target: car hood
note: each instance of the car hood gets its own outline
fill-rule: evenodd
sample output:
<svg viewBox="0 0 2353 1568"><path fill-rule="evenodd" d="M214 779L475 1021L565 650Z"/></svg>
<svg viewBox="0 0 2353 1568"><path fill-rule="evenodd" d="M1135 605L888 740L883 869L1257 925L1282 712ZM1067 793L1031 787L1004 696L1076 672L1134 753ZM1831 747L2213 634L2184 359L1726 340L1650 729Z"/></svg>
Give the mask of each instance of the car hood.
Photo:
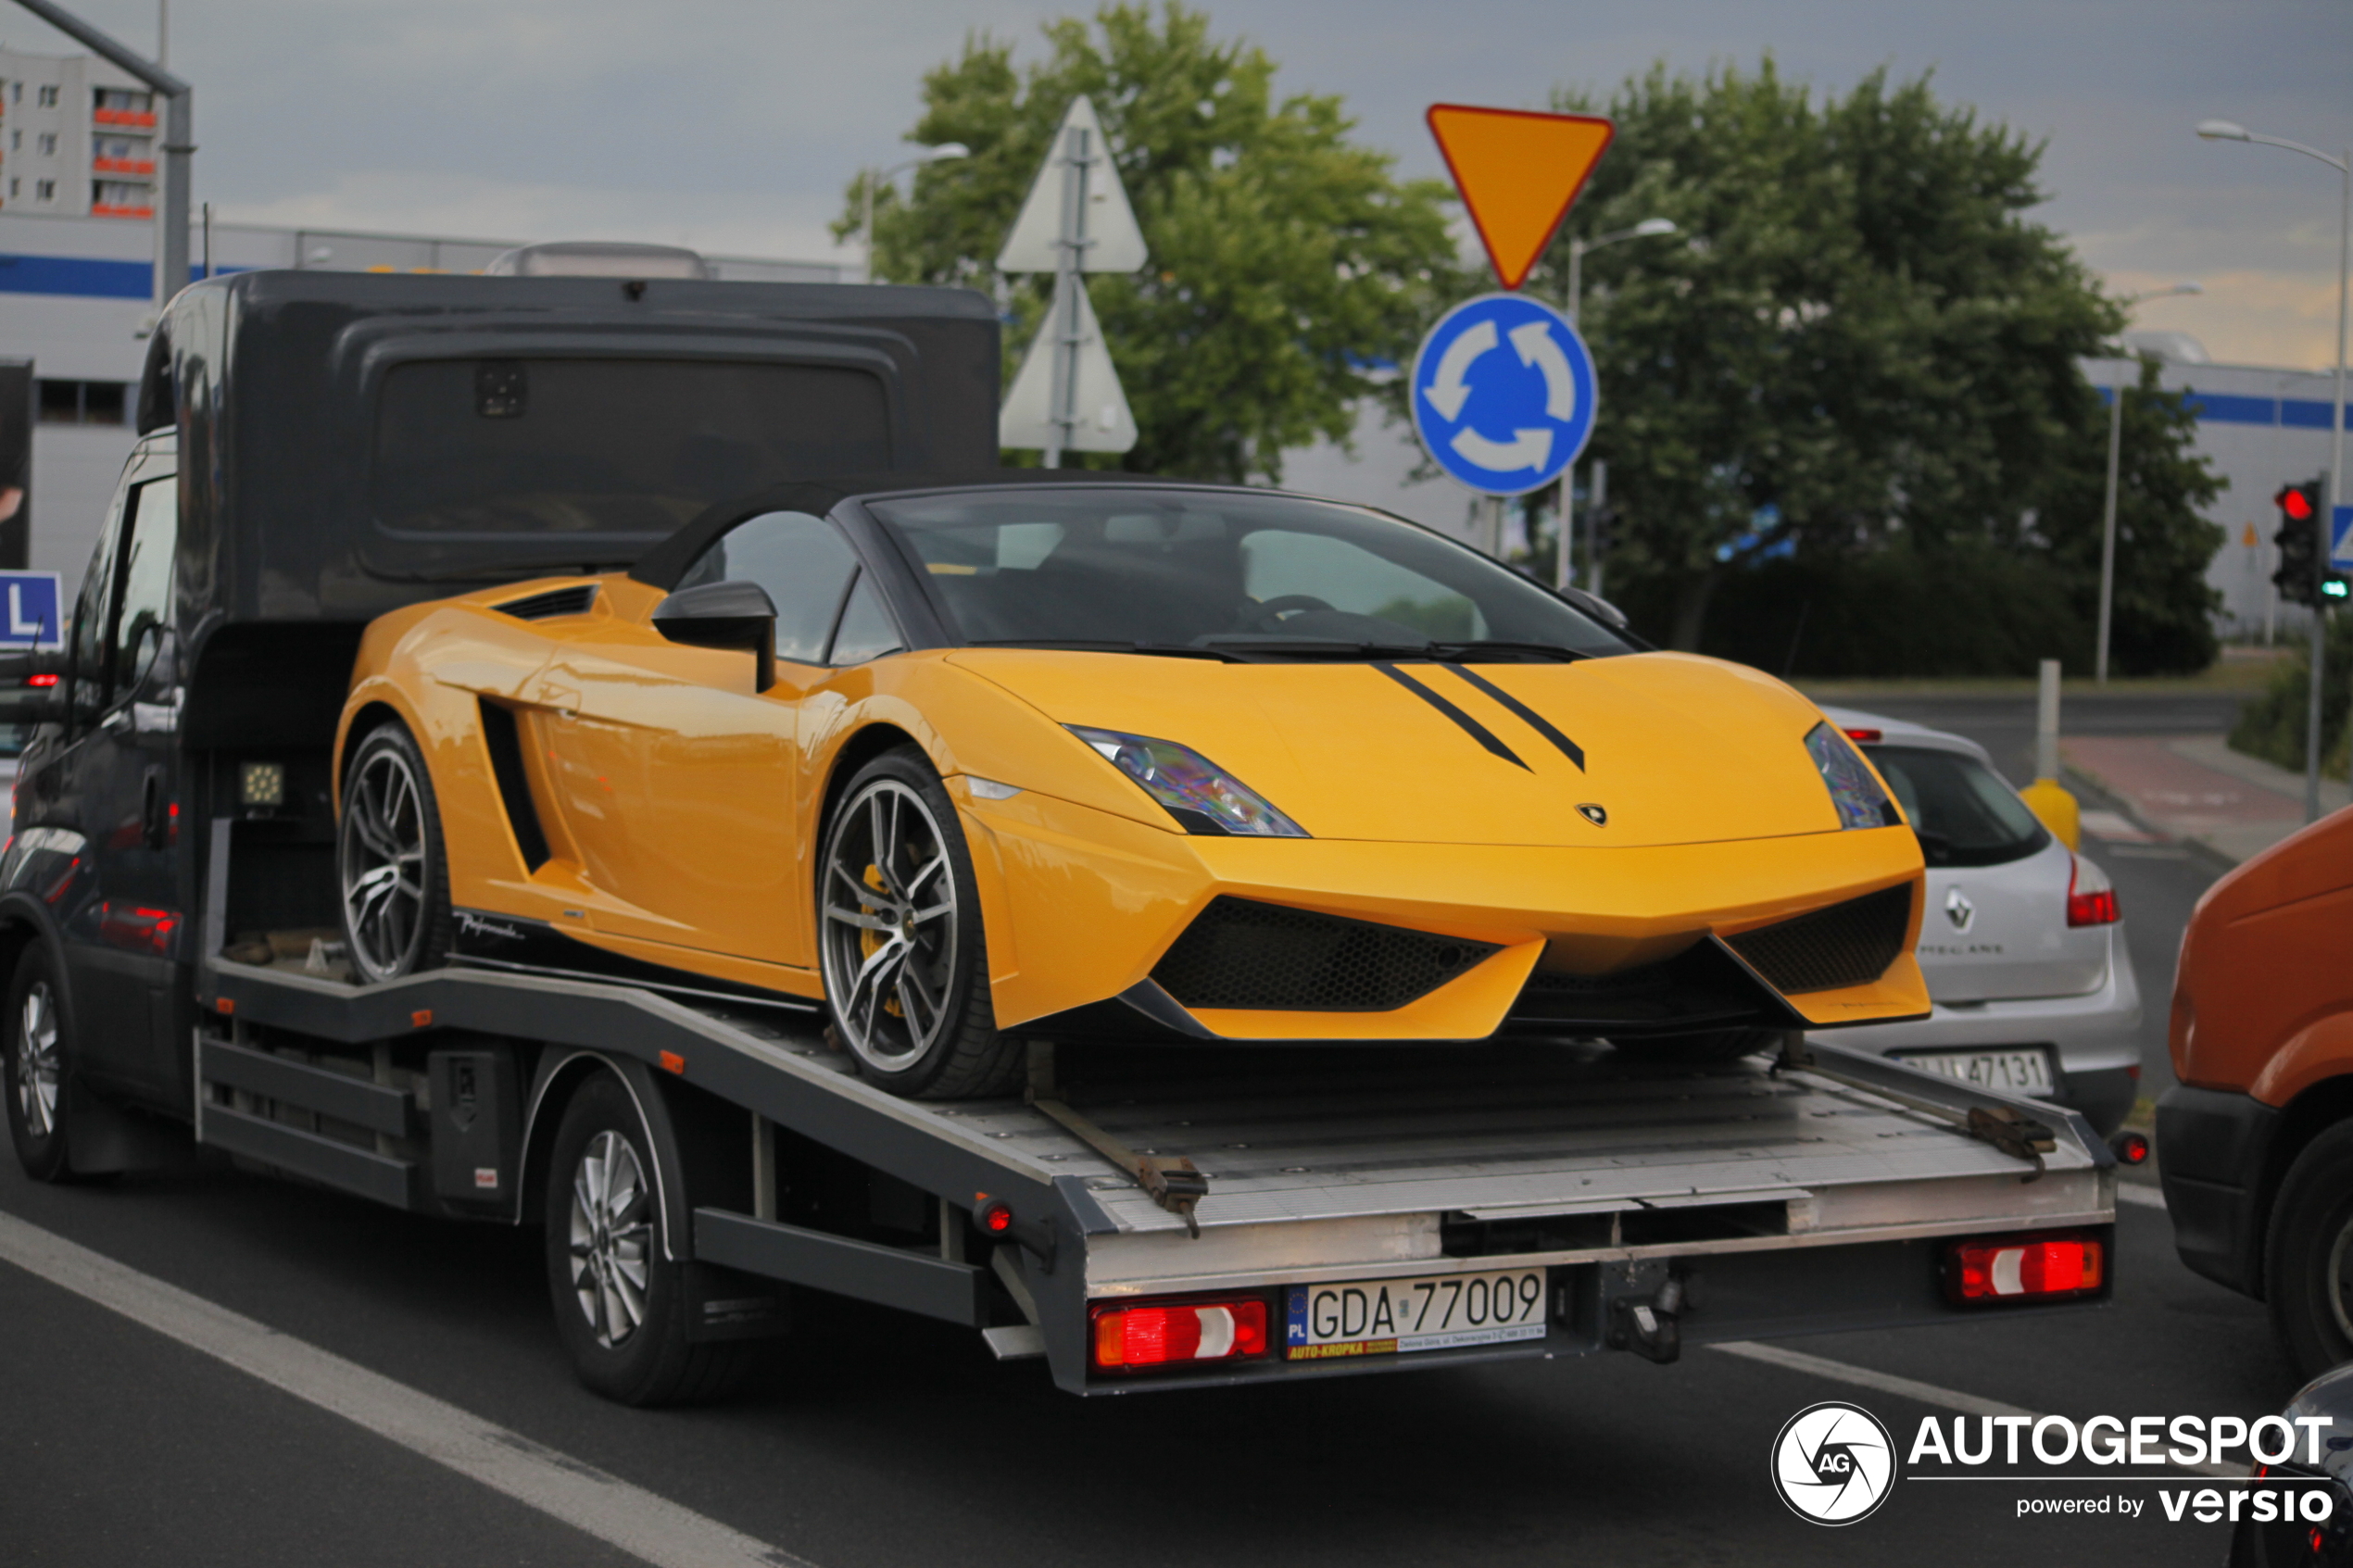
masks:
<svg viewBox="0 0 2353 1568"><path fill-rule="evenodd" d="M1012 692L1060 723L1122 731L1181 744L1202 753L1319 838L1463 844L1636 847L1837 832L1837 813L1803 739L1820 713L1784 684L1748 668L1687 655L1651 653L1554 664L1239 663L1130 654L1017 649L963 649L950 661ZM1073 738L1072 766L1112 767ZM1051 780L1008 780L1053 794Z"/></svg>

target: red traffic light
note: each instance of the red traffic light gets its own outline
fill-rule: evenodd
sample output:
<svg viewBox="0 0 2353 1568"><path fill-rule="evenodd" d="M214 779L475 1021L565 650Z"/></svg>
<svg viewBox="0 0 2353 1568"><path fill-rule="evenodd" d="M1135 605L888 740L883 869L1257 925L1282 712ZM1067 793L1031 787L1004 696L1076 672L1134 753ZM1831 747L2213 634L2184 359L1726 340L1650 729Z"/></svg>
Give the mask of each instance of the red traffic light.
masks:
<svg viewBox="0 0 2353 1568"><path fill-rule="evenodd" d="M2297 521L2309 521L2314 514L2313 503L2302 486L2284 486L2275 495L2275 504L2288 519Z"/></svg>

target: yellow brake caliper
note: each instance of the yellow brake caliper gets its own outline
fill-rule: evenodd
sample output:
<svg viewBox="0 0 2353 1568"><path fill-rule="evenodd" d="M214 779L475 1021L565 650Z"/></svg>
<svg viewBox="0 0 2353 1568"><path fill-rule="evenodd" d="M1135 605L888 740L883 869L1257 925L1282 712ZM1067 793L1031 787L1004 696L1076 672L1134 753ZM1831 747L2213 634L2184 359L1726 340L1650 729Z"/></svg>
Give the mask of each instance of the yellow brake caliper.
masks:
<svg viewBox="0 0 2353 1568"><path fill-rule="evenodd" d="M860 938L862 959L870 960L883 945L885 938L883 934L870 928L861 930ZM862 878L863 884L877 892L887 894L889 890L878 866L871 864L864 871ZM883 1003L884 1010L895 1017L903 1017L903 1009L894 995ZM861 913L871 915L877 912L872 906L861 905Z"/></svg>

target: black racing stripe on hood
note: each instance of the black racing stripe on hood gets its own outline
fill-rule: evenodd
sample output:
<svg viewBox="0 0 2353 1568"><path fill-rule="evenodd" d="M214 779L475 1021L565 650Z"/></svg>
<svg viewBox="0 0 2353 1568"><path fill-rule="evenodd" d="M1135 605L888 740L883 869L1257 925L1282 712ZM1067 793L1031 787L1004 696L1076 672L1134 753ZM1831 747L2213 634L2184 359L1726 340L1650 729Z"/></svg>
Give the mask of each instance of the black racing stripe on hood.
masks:
<svg viewBox="0 0 2353 1568"><path fill-rule="evenodd" d="M1582 772L1585 766L1585 755L1580 746L1540 714L1504 690L1463 665L1448 664L1446 668L1490 696L1544 737Z"/></svg>
<svg viewBox="0 0 2353 1568"><path fill-rule="evenodd" d="M1372 667L1442 714L1493 755L1527 771L1533 771L1496 736L1466 712L1407 675L1394 664L1375 660Z"/></svg>

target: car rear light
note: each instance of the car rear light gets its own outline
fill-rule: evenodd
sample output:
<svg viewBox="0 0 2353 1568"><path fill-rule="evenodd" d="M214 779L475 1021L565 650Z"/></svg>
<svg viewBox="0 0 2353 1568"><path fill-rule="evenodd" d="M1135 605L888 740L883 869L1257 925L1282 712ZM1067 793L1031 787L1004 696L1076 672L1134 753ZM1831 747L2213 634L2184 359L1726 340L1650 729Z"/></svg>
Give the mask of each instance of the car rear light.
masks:
<svg viewBox="0 0 2353 1568"><path fill-rule="evenodd" d="M2067 922L2070 927L2086 927L2115 923L2121 918L2117 896L2104 872L2095 864L2078 856L2073 859L2067 901Z"/></svg>
<svg viewBox="0 0 2353 1568"><path fill-rule="evenodd" d="M1097 1306L1091 1311L1093 1360L1098 1369L1130 1371L1158 1366L1252 1358L1266 1353L1267 1304L1260 1298L1240 1298L1210 1301Z"/></svg>
<svg viewBox="0 0 2353 1568"><path fill-rule="evenodd" d="M1844 730L1844 734L1852 740L1858 744L1865 745L1878 744L1883 739L1882 731L1877 728L1851 727Z"/></svg>
<svg viewBox="0 0 2353 1568"><path fill-rule="evenodd" d="M1948 1296L1957 1302L1970 1303L2050 1298L2082 1295L2098 1290L2104 1280L2105 1249L2101 1241L2078 1235L1957 1241L1948 1246L1944 1280Z"/></svg>
<svg viewBox="0 0 2353 1568"><path fill-rule="evenodd" d="M53 672L31 674L24 679L24 685L29 688L41 689L54 688L59 684L60 679L58 674Z"/></svg>

